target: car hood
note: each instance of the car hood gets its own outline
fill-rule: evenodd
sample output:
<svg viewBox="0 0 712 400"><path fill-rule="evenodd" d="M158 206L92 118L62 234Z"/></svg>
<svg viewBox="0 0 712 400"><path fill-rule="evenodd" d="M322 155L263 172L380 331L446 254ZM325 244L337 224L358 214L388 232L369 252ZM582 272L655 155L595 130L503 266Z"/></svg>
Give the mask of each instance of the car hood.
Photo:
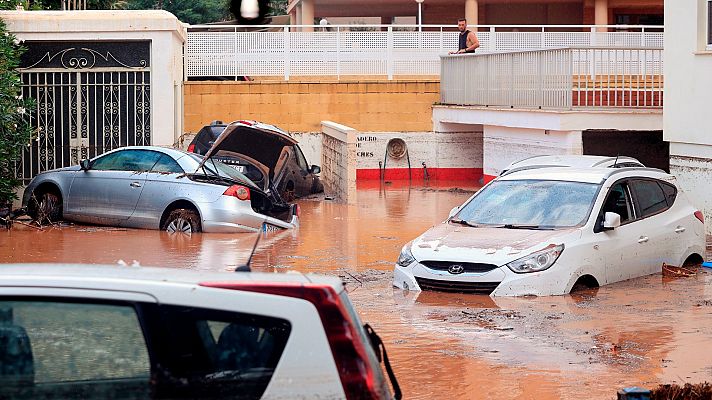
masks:
<svg viewBox="0 0 712 400"><path fill-rule="evenodd" d="M536 230L493 228L477 228L444 223L432 228L413 241L411 250L414 257L419 261L431 260L440 261L475 262L493 264L500 266L542 249L551 244L562 244L580 236L581 232L576 228L552 230Z"/></svg>
<svg viewBox="0 0 712 400"><path fill-rule="evenodd" d="M203 162L219 152L229 152L248 157L257 161L268 168L273 172L281 153L282 149L286 146L297 144L297 141L289 136L284 132L273 126L259 123L249 125L242 123L234 123L228 125L209 150L205 154Z"/></svg>

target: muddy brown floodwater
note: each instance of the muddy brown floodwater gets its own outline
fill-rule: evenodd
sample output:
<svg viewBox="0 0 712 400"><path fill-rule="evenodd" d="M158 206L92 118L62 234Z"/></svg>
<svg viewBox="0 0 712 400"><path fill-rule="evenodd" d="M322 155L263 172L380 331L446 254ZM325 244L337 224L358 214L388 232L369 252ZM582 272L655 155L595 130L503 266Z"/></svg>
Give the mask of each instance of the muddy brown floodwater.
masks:
<svg viewBox="0 0 712 400"><path fill-rule="evenodd" d="M657 274L574 295L551 297L493 299L487 296L434 293L408 293L391 288L392 266L403 244L445 218L449 210L469 197L476 188L456 183L443 183L438 187L400 187L389 185L358 189L358 205L349 206L328 201L301 200L302 222L299 231L284 232L263 240L253 261L253 270L278 272L295 271L341 275L364 322L370 322L383 337L407 399L467 399L478 398L515 399L557 399L562 398L613 399L618 388L636 385L652 388L656 384L712 381L712 269L701 269L695 277L670 279ZM231 270L246 261L255 239L255 234L172 236L161 232L84 226L68 226L38 231L17 225L10 231L0 231L0 262L56 262L116 264L118 260L142 265L203 270Z"/></svg>

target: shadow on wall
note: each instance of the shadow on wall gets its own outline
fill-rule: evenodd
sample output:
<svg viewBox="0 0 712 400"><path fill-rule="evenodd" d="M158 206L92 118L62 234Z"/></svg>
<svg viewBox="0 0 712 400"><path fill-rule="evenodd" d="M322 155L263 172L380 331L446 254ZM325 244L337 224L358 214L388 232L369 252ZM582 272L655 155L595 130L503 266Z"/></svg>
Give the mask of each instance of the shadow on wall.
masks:
<svg viewBox="0 0 712 400"><path fill-rule="evenodd" d="M648 167L658 168L668 172L670 171L669 143L663 140L663 131L620 131L598 130L589 130L582 133L583 149L583 155L619 156L628 156L636 158Z"/></svg>

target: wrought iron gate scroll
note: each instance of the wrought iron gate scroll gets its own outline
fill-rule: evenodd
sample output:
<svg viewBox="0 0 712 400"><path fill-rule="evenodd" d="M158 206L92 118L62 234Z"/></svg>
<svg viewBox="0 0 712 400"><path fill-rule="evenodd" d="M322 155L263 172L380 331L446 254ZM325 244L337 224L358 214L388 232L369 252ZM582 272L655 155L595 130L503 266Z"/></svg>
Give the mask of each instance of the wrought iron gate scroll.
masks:
<svg viewBox="0 0 712 400"><path fill-rule="evenodd" d="M110 42L39 42L24 42L28 50L22 57L21 69L23 96L34 98L36 102L35 110L30 110L36 134L17 165L16 176L26 184L36 175L43 171L78 164L81 159L94 157L115 148L132 145L151 145L150 106L151 102L150 61L150 41Z"/></svg>

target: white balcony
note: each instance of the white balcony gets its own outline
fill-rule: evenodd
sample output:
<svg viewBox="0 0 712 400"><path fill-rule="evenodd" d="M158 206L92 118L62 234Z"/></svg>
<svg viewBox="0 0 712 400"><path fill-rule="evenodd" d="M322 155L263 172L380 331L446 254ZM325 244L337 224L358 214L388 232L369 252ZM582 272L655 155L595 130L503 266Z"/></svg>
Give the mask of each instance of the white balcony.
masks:
<svg viewBox="0 0 712 400"><path fill-rule="evenodd" d="M260 77L277 77L287 80L295 76L327 77L339 80L349 76L367 76L391 79L418 76L437 77L440 73L440 56L457 49L458 37L455 26L361 25L343 26L331 25L326 28L319 26L250 26L201 25L189 27L185 56L185 74L187 78L206 77L236 78L241 76ZM540 26L521 25L517 26L480 26L477 33L481 45L478 54L588 46L601 48L656 49L663 47L663 34L661 26L605 26L553 25ZM244 31L248 29L262 28L269 31ZM304 27L314 28L314 32L303 31Z"/></svg>

